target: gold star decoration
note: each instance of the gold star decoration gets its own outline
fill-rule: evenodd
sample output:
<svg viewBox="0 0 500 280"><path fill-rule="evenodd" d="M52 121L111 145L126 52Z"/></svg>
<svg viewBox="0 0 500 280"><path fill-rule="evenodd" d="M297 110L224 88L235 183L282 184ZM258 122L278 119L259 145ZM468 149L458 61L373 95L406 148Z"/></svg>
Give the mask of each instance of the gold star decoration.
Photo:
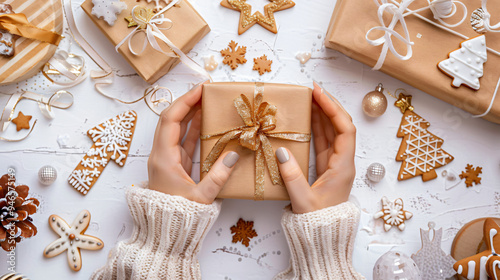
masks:
<svg viewBox="0 0 500 280"><path fill-rule="evenodd" d="M278 30L274 15L274 12L281 11L292 7L296 4L290 0L268 0L271 2L264 6L264 15L258 11L252 14L252 9L251 5L247 4L246 0L223 0L220 4L224 7L235 10L240 12L240 19L239 23L238 34L240 35L247 31L250 28L257 23L266 29L276 34Z"/></svg>
<svg viewBox="0 0 500 280"><path fill-rule="evenodd" d="M25 115L21 112L19 112L17 117L11 121L16 125L17 132L18 131L20 131L22 129L29 129L30 127L29 123L32 117L33 116Z"/></svg>
<svg viewBox="0 0 500 280"><path fill-rule="evenodd" d="M400 108L401 112L404 114L406 110L414 111L414 107L411 104L412 96L410 95L406 95L400 92L398 100L395 102L395 106Z"/></svg>
<svg viewBox="0 0 500 280"><path fill-rule="evenodd" d="M155 14L155 13L152 9L141 6L140 6L133 10L135 14L135 17L148 23L151 19ZM138 26L138 23L134 21L132 15L124 18L128 23L127 27L134 27ZM145 29L146 25L144 24L140 26L141 29Z"/></svg>

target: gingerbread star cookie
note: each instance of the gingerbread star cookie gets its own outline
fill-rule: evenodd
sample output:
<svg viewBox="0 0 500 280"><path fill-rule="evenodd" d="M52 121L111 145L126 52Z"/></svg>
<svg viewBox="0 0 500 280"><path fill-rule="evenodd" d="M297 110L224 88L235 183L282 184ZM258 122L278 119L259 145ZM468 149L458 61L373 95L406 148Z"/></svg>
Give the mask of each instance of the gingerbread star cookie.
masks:
<svg viewBox="0 0 500 280"><path fill-rule="evenodd" d="M17 131L20 131L22 129L29 129L30 127L29 123L33 116L25 115L21 112L19 112L17 117L11 121L16 125L16 126Z"/></svg>
<svg viewBox="0 0 500 280"><path fill-rule="evenodd" d="M387 197L384 196L382 199L382 210L378 212L374 215L374 219L382 218L384 222L384 230L388 231L394 226L398 228L402 232L405 228L405 221L412 218L413 214L411 212L403 210L403 202L401 198L396 199L394 202L389 201Z"/></svg>
<svg viewBox="0 0 500 280"><path fill-rule="evenodd" d="M102 249L104 245L102 240L96 237L84 234L90 223L90 215L89 211L85 210L79 214L71 225L67 224L65 220L56 215L51 215L49 218L49 224L53 231L61 237L48 245L44 250L44 256L48 258L54 257L67 250L67 256L68 264L72 270L79 271L82 266L82 261L80 249L93 250L98 250Z"/></svg>
<svg viewBox="0 0 500 280"><path fill-rule="evenodd" d="M487 218L484 223L483 232L483 238L486 245L486 250L475 255L456 262L453 267L459 275L471 280L480 280L487 279L500 280L500 256L497 255L500 253L500 228L496 222L492 218Z"/></svg>
<svg viewBox="0 0 500 280"><path fill-rule="evenodd" d="M271 2L264 6L264 15L258 11L252 14L252 7L244 0L223 0L220 4L224 7L235 10L240 12L240 19L239 23L238 34L240 35L247 31L250 28L257 23L266 29L274 33L278 32L276 21L274 15L275 12L284 10L292 7L296 4L290 0L268 0Z"/></svg>

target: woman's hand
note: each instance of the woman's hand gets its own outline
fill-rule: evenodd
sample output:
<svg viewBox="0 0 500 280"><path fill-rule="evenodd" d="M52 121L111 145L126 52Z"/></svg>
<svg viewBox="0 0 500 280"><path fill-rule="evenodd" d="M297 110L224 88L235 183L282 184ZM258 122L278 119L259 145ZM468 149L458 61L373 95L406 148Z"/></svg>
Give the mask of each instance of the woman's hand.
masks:
<svg viewBox="0 0 500 280"><path fill-rule="evenodd" d="M202 83L173 102L169 107L162 112L156 129L151 153L148 162L149 188L166 194L182 196L193 201L206 204L212 203L228 179L233 167L239 158L238 154L234 152L227 152L221 155L209 172L198 185L191 179L192 159L200 133L201 119L201 105ZM188 130L188 122L192 123Z"/></svg>
<svg viewBox="0 0 500 280"><path fill-rule="evenodd" d="M289 194L293 213L305 213L314 211L339 204L347 201L350 193L355 176L355 166L354 161L356 138L356 129L350 116L335 98L321 88L318 84L314 83L312 117L312 127L316 157L316 167L318 179L311 187L294 157L288 149L284 148L277 149L276 154L280 163L279 167Z"/></svg>

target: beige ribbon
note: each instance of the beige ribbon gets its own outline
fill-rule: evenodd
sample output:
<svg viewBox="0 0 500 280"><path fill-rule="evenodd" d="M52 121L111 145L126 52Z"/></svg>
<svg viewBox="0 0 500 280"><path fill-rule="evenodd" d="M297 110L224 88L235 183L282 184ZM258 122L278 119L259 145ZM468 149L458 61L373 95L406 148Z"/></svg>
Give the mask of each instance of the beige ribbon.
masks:
<svg viewBox="0 0 500 280"><path fill-rule="evenodd" d="M64 90L60 90L48 97L33 92L25 91L19 92L12 94L1 93L5 95L11 95L5 106L0 117L0 132L5 131L11 122L14 115L15 109L19 102L23 99L31 100L37 102L40 110L43 115L48 118L52 119L56 116L51 108L66 109L72 106L74 98L70 92ZM16 139L12 139L0 137L1 141L16 142L21 141L27 138L33 130L36 124L37 120L35 120L28 133L24 137Z"/></svg>
<svg viewBox="0 0 500 280"><path fill-rule="evenodd" d="M254 200L264 200L265 169L266 165L268 170L273 184L276 185L284 186L273 149L268 137L300 142L309 142L311 138L311 134L292 132L275 132L277 107L266 102L263 102L264 83L256 83L255 86L253 108L247 97L243 93L234 100L234 105L245 125L241 126L222 132L200 136L201 141L216 137L220 137L202 164L202 172L208 172L230 141L236 139L240 145L255 152L255 183Z"/></svg>

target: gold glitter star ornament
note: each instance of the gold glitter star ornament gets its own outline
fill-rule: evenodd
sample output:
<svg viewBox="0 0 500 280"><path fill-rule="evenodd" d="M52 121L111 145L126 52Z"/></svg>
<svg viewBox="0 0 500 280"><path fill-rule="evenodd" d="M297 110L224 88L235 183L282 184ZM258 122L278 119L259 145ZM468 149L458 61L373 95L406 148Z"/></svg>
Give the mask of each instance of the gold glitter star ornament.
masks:
<svg viewBox="0 0 500 280"><path fill-rule="evenodd" d="M247 31L250 28L257 23L266 29L276 34L278 30L276 22L274 15L275 12L284 10L295 6L294 2L290 0L268 0L271 2L264 6L264 15L258 11L252 14L252 7L244 0L222 0L221 5L224 7L235 10L240 12L240 19L239 23L238 34L240 35Z"/></svg>
<svg viewBox="0 0 500 280"><path fill-rule="evenodd" d="M400 92L398 100L395 102L395 106L400 108L401 112L404 114L406 111L407 110L413 111L414 109L414 108L411 104L412 96L410 95L406 95Z"/></svg>

